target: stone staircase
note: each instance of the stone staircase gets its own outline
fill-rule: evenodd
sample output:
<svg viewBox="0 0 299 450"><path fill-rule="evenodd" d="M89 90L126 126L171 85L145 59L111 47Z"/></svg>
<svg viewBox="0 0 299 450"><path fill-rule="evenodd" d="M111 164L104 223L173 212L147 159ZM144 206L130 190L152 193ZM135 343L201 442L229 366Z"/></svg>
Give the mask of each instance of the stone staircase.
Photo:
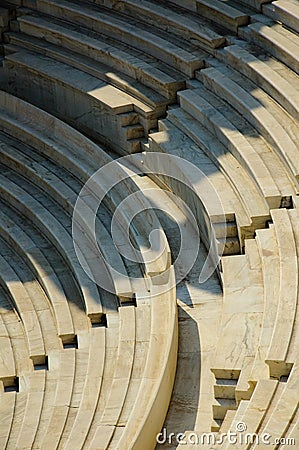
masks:
<svg viewBox="0 0 299 450"><path fill-rule="evenodd" d="M103 449L141 450L195 448L191 441L184 444L175 439L180 432L187 438L209 432L216 441L226 432L270 434L273 448L295 448L298 432L298 270L299 240L298 217L298 36L299 10L296 0L171 0L84 1L74 0L18 0L1 3L0 132L0 440L4 448ZM86 195L86 217L81 217L81 251L86 257L86 266L81 266L74 246L72 220L76 202L83 186L98 169L102 169L98 189L107 193L95 219L100 257L88 239L91 228L88 219L93 198ZM116 211L129 232L115 245L112 224ZM148 249L156 244L153 230L157 231L165 244L160 254L148 261ZM217 443L217 448L267 448L256 441L234 445L225 440ZM133 154L135 159L108 169L119 156ZM129 245L139 257L136 262L125 255ZM156 437L164 428L168 434L164 443L157 442ZM107 282L104 286L95 284L96 276ZM199 448L210 450L212 444L204 443ZM210 270L210 276L202 280L203 271ZM110 183L115 182L116 188L109 190Z"/></svg>

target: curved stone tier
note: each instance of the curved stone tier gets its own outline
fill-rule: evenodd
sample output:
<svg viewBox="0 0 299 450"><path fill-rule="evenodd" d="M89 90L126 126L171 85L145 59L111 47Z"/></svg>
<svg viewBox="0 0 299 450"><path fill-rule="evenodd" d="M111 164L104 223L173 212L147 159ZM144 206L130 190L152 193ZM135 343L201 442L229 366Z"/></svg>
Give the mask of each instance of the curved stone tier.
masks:
<svg viewBox="0 0 299 450"><path fill-rule="evenodd" d="M0 442L4 449L110 450L219 449L297 448L299 443L298 368L299 219L298 215L299 159L299 9L297 0L87 0L6 0L0 8L1 55L0 82ZM104 197L100 210L93 212L94 196L83 191L84 215L76 216L77 202L83 187L100 168L96 186ZM238 438L251 434L252 441L232 443L222 433L236 432ZM89 237L94 225L99 253ZM74 242L75 224L80 231L81 242ZM118 216L117 241L112 225ZM118 157L136 153L124 163ZM148 260L149 249L156 251L154 259ZM207 268L212 274L199 278ZM257 441L267 435L269 443ZM109 185L123 178L112 190ZM82 267L78 255L86 257Z"/></svg>

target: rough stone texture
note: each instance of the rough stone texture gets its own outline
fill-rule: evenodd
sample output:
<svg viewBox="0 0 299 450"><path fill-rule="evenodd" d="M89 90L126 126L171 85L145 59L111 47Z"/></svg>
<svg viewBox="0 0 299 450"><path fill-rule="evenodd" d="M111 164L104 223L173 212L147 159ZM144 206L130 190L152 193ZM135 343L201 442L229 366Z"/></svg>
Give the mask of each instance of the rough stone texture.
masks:
<svg viewBox="0 0 299 450"><path fill-rule="evenodd" d="M0 72L0 443L6 449L113 450L268 448L267 444L220 442L221 432L253 433L261 437L267 433L272 448L298 448L299 230L298 202L299 152L298 102L299 78L298 34L299 10L295 0L201 1L98 0L90 1L26 0L0 4L1 48L4 56ZM101 174L100 188L107 193L95 221L100 257L85 239L85 250L91 250L86 260L93 272L109 280L110 291L95 284L78 261L72 238L72 216L79 192L92 174L121 155L139 152L135 160ZM205 433L218 442L193 447L190 439ZM113 214L120 205L116 244L111 229ZM214 264L214 270L206 280L199 280L199 274ZM134 261L124 255L131 246L140 259ZM122 174L127 179L109 191L111 179L117 182ZM93 198L90 194L84 196L88 215ZM137 196L134 205L128 201L132 195ZM128 236L123 232L128 221Z"/></svg>

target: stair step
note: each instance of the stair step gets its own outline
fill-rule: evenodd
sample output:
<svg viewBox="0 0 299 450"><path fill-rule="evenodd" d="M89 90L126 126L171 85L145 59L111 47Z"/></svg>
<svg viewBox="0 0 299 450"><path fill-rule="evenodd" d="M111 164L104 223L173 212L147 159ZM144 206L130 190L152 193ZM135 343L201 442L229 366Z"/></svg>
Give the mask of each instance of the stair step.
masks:
<svg viewBox="0 0 299 450"><path fill-rule="evenodd" d="M122 128L125 130L125 134L128 141L129 140L140 138L144 136L144 129L142 125L138 125L132 124L134 125L128 125Z"/></svg>
<svg viewBox="0 0 299 450"><path fill-rule="evenodd" d="M213 223L213 225L215 232L216 238L232 237L236 237L238 233L237 228L236 222L221 222L217 223Z"/></svg>
<svg viewBox="0 0 299 450"><path fill-rule="evenodd" d="M299 33L299 5L298 0L279 0L273 2L269 4L264 5L262 9L263 13L272 19L280 22L292 29L298 33Z"/></svg>
<svg viewBox="0 0 299 450"><path fill-rule="evenodd" d="M235 255L240 253L240 246L239 239L236 237L229 237L225 238L218 238L217 240L218 250L218 254L220 255L222 254L223 256L230 255Z"/></svg>
<svg viewBox="0 0 299 450"><path fill-rule="evenodd" d="M216 398L214 403L212 407L213 409L213 415L214 419L218 419L223 420L228 410L236 410L237 406L235 400L230 399Z"/></svg>
<svg viewBox="0 0 299 450"><path fill-rule="evenodd" d="M235 391L237 383L237 380L220 379L216 379L216 382L214 386L214 392L215 398L230 399L235 400Z"/></svg>
<svg viewBox="0 0 299 450"><path fill-rule="evenodd" d="M139 122L139 117L137 113L135 112L131 112L127 113L124 113L118 114L118 116L121 120L121 124L123 127L137 125L137 124L140 125Z"/></svg>
<svg viewBox="0 0 299 450"><path fill-rule="evenodd" d="M243 13L239 10L229 5L225 2L217 0L197 0L196 4L197 10L200 15L209 19L213 16L213 21L227 28L232 31L237 31L239 26L247 25L249 21L249 16Z"/></svg>

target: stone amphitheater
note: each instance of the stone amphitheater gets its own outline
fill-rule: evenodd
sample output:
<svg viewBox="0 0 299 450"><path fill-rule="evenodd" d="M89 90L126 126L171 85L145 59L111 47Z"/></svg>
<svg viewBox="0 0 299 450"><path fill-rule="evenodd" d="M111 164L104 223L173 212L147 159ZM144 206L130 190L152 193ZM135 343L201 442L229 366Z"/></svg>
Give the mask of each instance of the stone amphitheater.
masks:
<svg viewBox="0 0 299 450"><path fill-rule="evenodd" d="M1 53L0 96L0 449L64 450L279 449L299 449L299 308L299 145L299 0L0 0Z"/></svg>

